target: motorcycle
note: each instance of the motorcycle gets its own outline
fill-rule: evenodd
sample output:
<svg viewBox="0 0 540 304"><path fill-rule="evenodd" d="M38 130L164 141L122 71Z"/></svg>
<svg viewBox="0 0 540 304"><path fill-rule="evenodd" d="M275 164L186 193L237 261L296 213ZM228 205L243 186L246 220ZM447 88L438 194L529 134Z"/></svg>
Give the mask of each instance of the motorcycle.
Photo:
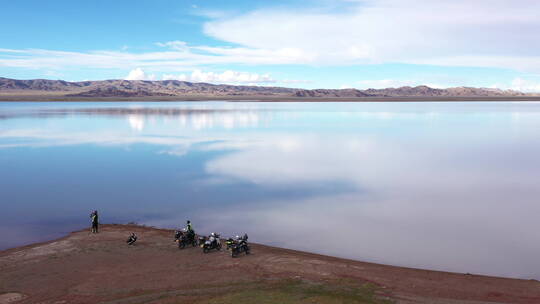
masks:
<svg viewBox="0 0 540 304"><path fill-rule="evenodd" d="M231 248L235 242L235 240L231 237L227 239L225 243L226 243L226 249L228 250L232 249Z"/></svg>
<svg viewBox="0 0 540 304"><path fill-rule="evenodd" d="M204 243L206 242L207 238L206 236L199 236L198 239L198 243L201 247L202 248Z"/></svg>
<svg viewBox="0 0 540 304"><path fill-rule="evenodd" d="M243 237L240 237L233 241L230 248L231 250L231 257L235 257L239 255L239 254L243 252L247 255L250 254L250 250L249 246L247 242L248 237L246 233Z"/></svg>
<svg viewBox="0 0 540 304"><path fill-rule="evenodd" d="M194 247L198 245L197 240L194 233L193 232L179 231L175 231L175 240L178 244L178 248L180 249L184 249L187 245L191 245Z"/></svg>
<svg viewBox="0 0 540 304"><path fill-rule="evenodd" d="M211 249L221 250L222 244L221 246L220 235L218 234L212 233L208 238L204 238L204 244L203 242L201 246L203 249L203 253L208 253Z"/></svg>
<svg viewBox="0 0 540 304"><path fill-rule="evenodd" d="M175 230L174 237L174 241L175 243L178 242L178 241L181 237L183 233L182 232L181 230Z"/></svg>

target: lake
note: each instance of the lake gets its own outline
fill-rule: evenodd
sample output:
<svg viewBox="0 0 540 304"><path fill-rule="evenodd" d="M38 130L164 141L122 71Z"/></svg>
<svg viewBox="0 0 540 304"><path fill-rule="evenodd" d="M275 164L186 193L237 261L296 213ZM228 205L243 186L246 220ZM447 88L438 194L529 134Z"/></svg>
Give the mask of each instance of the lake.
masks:
<svg viewBox="0 0 540 304"><path fill-rule="evenodd" d="M114 102L0 102L0 205L2 212L0 250L59 237L73 230L89 227L91 210L98 209L102 223L137 223L166 228L182 227L189 218L198 233L221 232L223 236L247 233L254 242L385 264L512 277L540 279L540 102L376 102L372 103L246 102L161 102L134 103Z"/></svg>

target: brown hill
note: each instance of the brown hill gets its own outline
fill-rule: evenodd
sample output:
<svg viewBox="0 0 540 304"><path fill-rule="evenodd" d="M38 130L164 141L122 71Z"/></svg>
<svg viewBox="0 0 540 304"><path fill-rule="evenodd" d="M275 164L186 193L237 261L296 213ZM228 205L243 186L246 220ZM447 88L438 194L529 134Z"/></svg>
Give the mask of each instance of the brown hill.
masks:
<svg viewBox="0 0 540 304"><path fill-rule="evenodd" d="M461 87L442 89L433 88L426 86L418 86L414 87L406 86L405 87L380 89L368 89L363 92L373 96L388 97L504 97L527 96L532 96L532 95L516 91L485 88Z"/></svg>
<svg viewBox="0 0 540 304"><path fill-rule="evenodd" d="M514 97L535 96L537 95L508 90L465 87L460 87L444 89L438 89L425 86L359 90L355 89L304 89L277 87L232 85L187 82L174 80L152 81L130 80L115 80L70 82L59 80L36 79L32 80L19 80L0 77L0 94L5 96L10 95L49 95L62 96L74 98L79 97L129 97L176 96L188 97L207 96L213 97L250 96L285 97L316 98L345 98L386 97Z"/></svg>

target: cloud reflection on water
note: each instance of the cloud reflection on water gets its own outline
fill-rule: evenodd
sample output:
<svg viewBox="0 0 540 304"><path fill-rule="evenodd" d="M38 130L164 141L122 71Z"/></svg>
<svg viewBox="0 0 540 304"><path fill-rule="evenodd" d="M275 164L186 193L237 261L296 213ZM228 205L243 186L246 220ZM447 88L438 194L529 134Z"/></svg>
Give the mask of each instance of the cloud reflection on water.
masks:
<svg viewBox="0 0 540 304"><path fill-rule="evenodd" d="M258 184L296 184L300 182L342 180L357 186L358 192L294 201L268 201L265 205L239 206L224 215L215 225L216 229L237 217L252 228L254 236L277 245L351 258L361 258L376 262L462 272L479 272L484 274L528 277L540 277L540 272L532 266L540 250L537 233L540 208L536 198L540 196L537 180L540 164L536 158L540 150L538 145L527 145L525 152L516 149L512 163L498 160L508 160L505 145L489 145L483 149L484 143L469 143L461 147L450 145L435 146L416 142L413 148L375 138L365 142L341 138L301 138L295 139L294 149L285 148L279 141L234 153L208 162L207 168L211 173L245 179ZM516 158L526 163L517 165Z"/></svg>
<svg viewBox="0 0 540 304"><path fill-rule="evenodd" d="M59 109L52 107L34 111L40 115L5 115L0 132L0 154L11 148L30 148L91 145L113 147L120 146L140 150L140 144L153 146L140 172L149 174L160 161L167 163L159 170L170 170L171 176L187 170L200 178L195 180L182 177L177 181L187 188L176 192L173 184L165 190L161 175L153 175L152 186L167 199L183 201L190 216L205 233L214 230L230 234L247 232L257 241L293 248L383 263L456 271L522 277L540 277L535 267L540 245L537 235L540 191L536 184L540 170L539 109L536 104L329 104L220 104L192 103L105 108L101 105ZM173 227L185 220L186 212L172 213L157 197L152 207L153 215L142 219L146 224ZM185 163L177 163L164 157L190 159ZM209 205L189 203L188 199L214 203ZM140 183L134 187L144 187L146 182L143 175ZM216 153L206 158L196 158L205 153ZM138 214L144 214L144 206L139 206ZM108 170L118 170L113 162ZM188 190L191 196L183 197ZM46 123L46 127L35 126Z"/></svg>

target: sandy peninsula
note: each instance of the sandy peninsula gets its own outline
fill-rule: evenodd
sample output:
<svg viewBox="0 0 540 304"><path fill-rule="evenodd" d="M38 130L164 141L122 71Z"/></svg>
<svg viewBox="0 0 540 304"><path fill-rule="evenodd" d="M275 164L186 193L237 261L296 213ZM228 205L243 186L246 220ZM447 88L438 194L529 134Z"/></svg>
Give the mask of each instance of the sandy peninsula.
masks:
<svg viewBox="0 0 540 304"><path fill-rule="evenodd" d="M130 225L103 225L100 234L90 234L88 230L74 232L63 238L43 243L0 251L0 303L226 303L442 303L540 303L540 282L533 280L525 280L491 277L471 274L451 273L407 268L368 263L261 245L252 244L252 254L232 259L227 249L204 254L200 248L178 249L172 239L173 232L169 230ZM127 246L125 242L130 232L138 233L139 239L135 246Z"/></svg>

